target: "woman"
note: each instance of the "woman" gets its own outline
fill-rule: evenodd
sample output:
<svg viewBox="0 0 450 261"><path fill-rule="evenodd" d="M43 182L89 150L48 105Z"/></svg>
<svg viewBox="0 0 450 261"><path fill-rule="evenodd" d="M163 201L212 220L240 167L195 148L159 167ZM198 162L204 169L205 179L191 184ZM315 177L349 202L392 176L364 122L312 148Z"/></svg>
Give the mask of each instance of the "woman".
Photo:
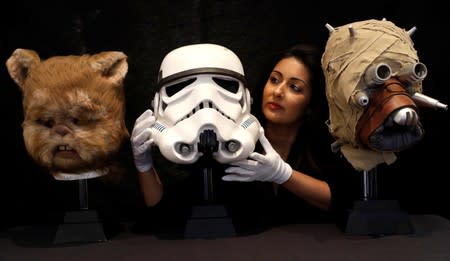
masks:
<svg viewBox="0 0 450 261"><path fill-rule="evenodd" d="M327 106L326 101L323 75L320 62L321 52L315 47L308 45L295 45L275 58L268 78L262 88L253 90L254 103L252 113L258 117L262 127L260 141L263 151L253 153L248 160L237 162L225 170L228 174L221 179L228 181L273 181L273 203L272 218L276 224L280 225L289 223L330 221L335 213L339 219L345 218L346 211L360 195L362 186L359 182L360 178L358 173L352 169L348 163L337 155L332 153L330 147L332 140L325 123Z"/></svg>

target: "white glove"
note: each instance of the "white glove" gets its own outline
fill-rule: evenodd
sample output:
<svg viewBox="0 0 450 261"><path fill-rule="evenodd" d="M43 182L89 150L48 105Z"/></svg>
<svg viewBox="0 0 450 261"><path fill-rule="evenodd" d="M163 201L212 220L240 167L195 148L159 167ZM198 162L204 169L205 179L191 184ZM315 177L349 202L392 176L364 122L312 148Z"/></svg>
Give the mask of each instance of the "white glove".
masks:
<svg viewBox="0 0 450 261"><path fill-rule="evenodd" d="M292 174L292 169L290 165L283 161L277 152L273 148L267 139L264 134L264 129L260 127L260 136L259 140L266 153L265 155L254 152L250 154L249 159L239 161L232 163L233 166L229 167L224 171L227 173L233 173L221 177L225 181L242 181L246 182L253 181L269 181L281 184L287 181Z"/></svg>
<svg viewBox="0 0 450 261"><path fill-rule="evenodd" d="M152 110L149 109L139 116L135 122L132 132L131 139L131 143L133 152L134 162L137 170L141 172L145 172L151 169L152 165L152 157L151 153L150 148L154 140L151 137L151 128L156 120L153 114Z"/></svg>

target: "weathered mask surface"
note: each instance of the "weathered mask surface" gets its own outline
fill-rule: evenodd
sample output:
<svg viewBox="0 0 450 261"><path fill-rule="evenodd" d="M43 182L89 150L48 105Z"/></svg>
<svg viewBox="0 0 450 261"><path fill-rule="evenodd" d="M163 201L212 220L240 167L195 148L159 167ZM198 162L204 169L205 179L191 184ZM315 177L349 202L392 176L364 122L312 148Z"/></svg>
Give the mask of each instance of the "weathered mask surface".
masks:
<svg viewBox="0 0 450 261"><path fill-rule="evenodd" d="M328 25L330 35L322 59L322 65L326 79L326 93L330 114L328 124L329 130L336 140L333 146L335 150L340 150L350 163L357 169L368 170L383 162L390 164L396 160L395 152L399 152L416 144L423 138L424 131L420 121L417 106L422 105L431 105L446 109L446 105L429 101L434 100L422 94L422 82L427 74L427 67L420 62L410 36L415 30L407 31L386 20L367 20L352 23L335 28Z"/></svg>

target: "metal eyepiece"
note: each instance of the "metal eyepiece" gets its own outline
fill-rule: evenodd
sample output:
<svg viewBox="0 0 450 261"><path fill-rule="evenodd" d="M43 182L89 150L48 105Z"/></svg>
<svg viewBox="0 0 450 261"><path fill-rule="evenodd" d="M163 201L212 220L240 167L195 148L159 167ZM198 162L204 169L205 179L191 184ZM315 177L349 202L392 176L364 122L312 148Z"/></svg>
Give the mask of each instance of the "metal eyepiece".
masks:
<svg viewBox="0 0 450 261"><path fill-rule="evenodd" d="M384 63L377 63L379 64L374 64L368 67L364 75L364 79L367 86L371 86L378 85L382 84L391 77L392 71L389 65Z"/></svg>
<svg viewBox="0 0 450 261"><path fill-rule="evenodd" d="M427 68L424 64L419 62L419 63L412 64L408 66L407 66L397 74L398 79L402 81L407 81L411 83L412 83L423 80L427 75Z"/></svg>

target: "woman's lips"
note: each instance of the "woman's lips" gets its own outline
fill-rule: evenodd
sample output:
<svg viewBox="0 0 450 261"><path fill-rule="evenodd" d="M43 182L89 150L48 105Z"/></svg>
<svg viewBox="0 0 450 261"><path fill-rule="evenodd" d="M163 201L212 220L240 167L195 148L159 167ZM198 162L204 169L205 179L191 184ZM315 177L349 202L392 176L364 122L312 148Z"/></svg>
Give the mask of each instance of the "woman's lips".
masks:
<svg viewBox="0 0 450 261"><path fill-rule="evenodd" d="M279 104L271 102L269 102L265 105L271 110L278 110L282 108Z"/></svg>

